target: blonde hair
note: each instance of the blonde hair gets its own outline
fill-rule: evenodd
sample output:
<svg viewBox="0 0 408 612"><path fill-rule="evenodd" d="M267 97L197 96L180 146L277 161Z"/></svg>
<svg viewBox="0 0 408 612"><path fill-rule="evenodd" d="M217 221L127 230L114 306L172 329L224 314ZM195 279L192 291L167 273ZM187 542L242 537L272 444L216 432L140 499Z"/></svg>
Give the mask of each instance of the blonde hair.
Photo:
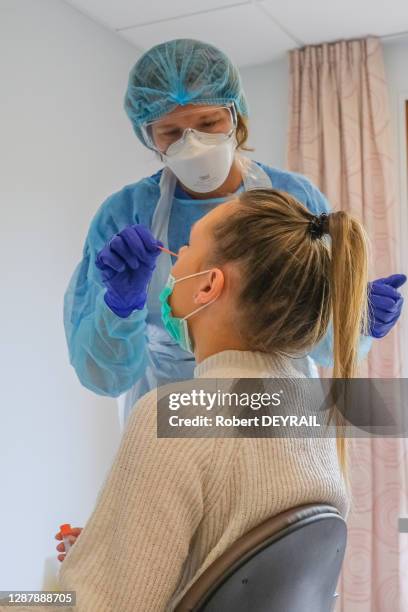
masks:
<svg viewBox="0 0 408 612"><path fill-rule="evenodd" d="M313 235L311 229L317 218L303 205L287 193L271 189L255 189L240 194L234 211L213 228L214 250L211 259L219 265L225 262L237 262L242 268L241 285L238 297L239 327L250 350L287 354L310 351L326 334L331 320L333 324L334 344L334 378L353 378L356 373L359 335L367 327L367 306L368 244L365 232L360 222L344 211L330 213L323 222L323 235ZM340 465L347 484L347 462L344 436L337 436L337 448Z"/></svg>
<svg viewBox="0 0 408 612"><path fill-rule="evenodd" d="M249 135L248 124L248 120L244 117L238 113L237 116L236 139L237 139L237 150L250 151L254 151L254 149L246 145Z"/></svg>

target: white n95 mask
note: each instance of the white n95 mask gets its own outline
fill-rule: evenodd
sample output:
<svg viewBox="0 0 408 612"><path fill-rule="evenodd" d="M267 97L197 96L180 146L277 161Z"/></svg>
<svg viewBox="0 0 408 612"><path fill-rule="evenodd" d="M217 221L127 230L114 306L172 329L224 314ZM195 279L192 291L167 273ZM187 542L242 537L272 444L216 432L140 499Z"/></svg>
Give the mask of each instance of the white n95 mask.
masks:
<svg viewBox="0 0 408 612"><path fill-rule="evenodd" d="M231 168L237 143L234 130L227 134L220 133L210 134L188 128L181 139L171 145L162 156L165 163L182 183L189 189L198 193L206 193L214 190L221 186L227 178Z"/></svg>

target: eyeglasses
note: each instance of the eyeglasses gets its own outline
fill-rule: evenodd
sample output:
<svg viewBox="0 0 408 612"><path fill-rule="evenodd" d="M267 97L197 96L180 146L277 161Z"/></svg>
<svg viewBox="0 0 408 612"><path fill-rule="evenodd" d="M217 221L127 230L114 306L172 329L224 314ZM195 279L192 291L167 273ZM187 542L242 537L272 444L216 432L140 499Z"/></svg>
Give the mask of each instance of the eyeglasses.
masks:
<svg viewBox="0 0 408 612"><path fill-rule="evenodd" d="M186 130L193 129L206 134L230 134L237 126L237 115L234 103L232 103L227 105L221 106L188 110L153 121L142 124L141 129L145 143L150 148L160 153L165 153L170 146L182 138Z"/></svg>

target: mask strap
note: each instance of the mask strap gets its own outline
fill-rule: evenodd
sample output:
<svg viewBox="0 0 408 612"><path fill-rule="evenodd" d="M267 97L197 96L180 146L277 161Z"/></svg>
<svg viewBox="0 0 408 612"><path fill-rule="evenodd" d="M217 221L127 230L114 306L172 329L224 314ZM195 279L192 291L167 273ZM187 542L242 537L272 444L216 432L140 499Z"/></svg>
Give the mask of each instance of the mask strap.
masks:
<svg viewBox="0 0 408 612"><path fill-rule="evenodd" d="M217 298L214 298L214 299L198 308L183 318L183 320L186 320L193 315L197 313L214 302ZM175 284L179 281L180 281L200 275L211 271L213 269L207 269L207 270L196 273L191 274L186 276L179 279L175 279L174 285Z"/></svg>
<svg viewBox="0 0 408 612"><path fill-rule="evenodd" d="M198 308L183 318L183 320L187 320L189 318L193 315L197 313L211 304L215 301L216 301L217 297L214 299Z"/></svg>
<svg viewBox="0 0 408 612"><path fill-rule="evenodd" d="M213 269L210 269L196 273L191 274L174 280L174 284L175 284L180 281L200 275L211 271Z"/></svg>

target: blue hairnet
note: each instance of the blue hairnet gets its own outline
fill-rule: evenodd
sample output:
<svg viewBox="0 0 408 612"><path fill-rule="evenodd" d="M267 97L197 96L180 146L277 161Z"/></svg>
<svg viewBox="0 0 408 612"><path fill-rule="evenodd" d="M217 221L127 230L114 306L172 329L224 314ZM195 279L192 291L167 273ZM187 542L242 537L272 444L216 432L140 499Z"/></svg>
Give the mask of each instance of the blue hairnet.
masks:
<svg viewBox="0 0 408 612"><path fill-rule="evenodd" d="M245 117L248 117L248 109L238 69L221 50L207 43L191 39L175 39L155 46L141 56L130 72L128 86L125 97L125 110L131 121L136 135L144 143L140 125L159 118L171 111L179 105L197 104L220 105L233 102L238 113Z"/></svg>

